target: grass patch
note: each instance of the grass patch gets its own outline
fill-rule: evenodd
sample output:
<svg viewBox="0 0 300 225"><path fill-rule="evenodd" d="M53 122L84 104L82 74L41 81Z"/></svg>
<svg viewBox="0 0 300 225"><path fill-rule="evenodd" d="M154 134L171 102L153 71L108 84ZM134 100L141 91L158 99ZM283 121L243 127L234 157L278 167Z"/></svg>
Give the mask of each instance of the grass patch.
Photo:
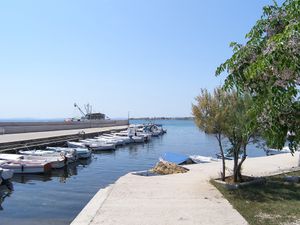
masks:
<svg viewBox="0 0 300 225"><path fill-rule="evenodd" d="M273 176L265 178L267 179L265 184L257 184L230 191L225 189L219 184L213 181L212 183L244 218L252 225L271 225L300 224L300 183L294 184L284 182L283 178L285 175L294 176L300 176L300 171Z"/></svg>

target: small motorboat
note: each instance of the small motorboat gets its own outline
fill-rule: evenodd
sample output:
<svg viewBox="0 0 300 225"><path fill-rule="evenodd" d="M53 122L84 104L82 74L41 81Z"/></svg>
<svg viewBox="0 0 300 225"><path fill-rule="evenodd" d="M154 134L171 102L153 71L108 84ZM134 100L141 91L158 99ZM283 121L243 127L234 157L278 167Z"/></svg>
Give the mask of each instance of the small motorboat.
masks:
<svg viewBox="0 0 300 225"><path fill-rule="evenodd" d="M88 140L81 140L80 142L84 144L88 147L94 151L112 150L115 150L116 149L116 145L115 144L111 144L103 142Z"/></svg>
<svg viewBox="0 0 300 225"><path fill-rule="evenodd" d="M215 162L219 161L219 159L211 157L209 157L198 155L192 155L188 157L190 158L196 163L208 163Z"/></svg>
<svg viewBox="0 0 300 225"><path fill-rule="evenodd" d="M62 156L63 155L55 156L41 156L29 155L11 154L0 154L0 159L5 160L7 160L13 162L17 162L20 160L22 160L26 162L30 162L35 163L35 162L40 163L44 162L46 163L50 163L52 168L55 169L63 168L65 166L66 162L66 157Z"/></svg>
<svg viewBox="0 0 300 225"><path fill-rule="evenodd" d="M190 157L183 154L170 152L165 152L161 158L160 160L169 162L174 163L178 165L188 164L192 164L195 163Z"/></svg>
<svg viewBox="0 0 300 225"><path fill-rule="evenodd" d="M115 134L104 134L101 136L105 137L109 137L114 139L121 140L125 143L123 144L128 144L133 142L134 141L127 136L128 135L124 136L119 136Z"/></svg>
<svg viewBox="0 0 300 225"><path fill-rule="evenodd" d="M230 154L225 154L224 157L225 160L233 160L234 159L233 156L229 155ZM217 153L216 156L218 159L222 159L222 154L221 153Z"/></svg>
<svg viewBox="0 0 300 225"><path fill-rule="evenodd" d="M142 136L131 136L130 138L132 139L134 143L144 143L145 142L145 138Z"/></svg>
<svg viewBox="0 0 300 225"><path fill-rule="evenodd" d="M36 162L28 160L0 160L0 167L4 169L9 169L13 171L13 173L20 174L29 174L42 173L46 173L50 171L52 167L51 168L51 163L47 162Z"/></svg>
<svg viewBox="0 0 300 225"><path fill-rule="evenodd" d="M101 136L94 138L98 141L107 143L112 144L114 144L120 146L118 145L123 145L125 144L124 140L111 137Z"/></svg>
<svg viewBox="0 0 300 225"><path fill-rule="evenodd" d="M73 152L57 152L53 150L49 150L50 149L46 150L28 150L24 151L20 150L19 153L23 155L41 156L46 157L65 157L66 159L67 164L75 162L77 160L77 156L75 151L73 149Z"/></svg>
<svg viewBox="0 0 300 225"><path fill-rule="evenodd" d="M291 153L291 151L288 146L283 147L280 151L280 149L274 149L270 148L266 150L265 149L266 153L267 156L274 155L287 153Z"/></svg>
<svg viewBox="0 0 300 225"><path fill-rule="evenodd" d="M78 159L85 159L90 157L91 155L91 150L90 150L86 148L73 148L57 147L47 147L46 149L52 150L58 152L64 152L75 151Z"/></svg>
<svg viewBox="0 0 300 225"><path fill-rule="evenodd" d="M67 141L67 144L69 148L86 148L86 145L83 143L77 142Z"/></svg>

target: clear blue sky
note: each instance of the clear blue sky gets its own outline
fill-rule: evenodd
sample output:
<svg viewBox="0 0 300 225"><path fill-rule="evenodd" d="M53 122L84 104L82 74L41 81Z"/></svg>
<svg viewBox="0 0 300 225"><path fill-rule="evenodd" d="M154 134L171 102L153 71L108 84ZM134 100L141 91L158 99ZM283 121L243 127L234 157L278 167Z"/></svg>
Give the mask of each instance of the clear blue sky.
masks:
<svg viewBox="0 0 300 225"><path fill-rule="evenodd" d="M81 1L71 0L35 0L17 1L11 0L0 2L0 61L1 95L0 118L30 117L35 118L47 118L70 117L79 115L73 106L74 101L81 105L88 102L93 105L94 109L105 113L111 117L127 117L128 110L132 116L191 116L191 104L202 87L211 90L222 83L223 77L214 77L215 68L232 54L228 44L232 41L244 42L244 36L261 15L263 6L273 2L269 0L110 0Z"/></svg>

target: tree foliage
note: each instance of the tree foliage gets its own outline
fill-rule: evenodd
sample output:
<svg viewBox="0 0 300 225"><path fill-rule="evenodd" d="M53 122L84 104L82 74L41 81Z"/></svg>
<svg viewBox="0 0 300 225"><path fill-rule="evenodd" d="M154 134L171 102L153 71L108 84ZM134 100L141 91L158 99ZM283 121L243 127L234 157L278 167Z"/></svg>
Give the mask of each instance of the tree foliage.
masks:
<svg viewBox="0 0 300 225"><path fill-rule="evenodd" d="M220 88L216 88L213 94L210 94L207 90L203 89L200 95L196 97L197 104L192 106L193 115L195 116L195 121L198 127L206 133L215 135L218 141L223 163L222 178L224 181L225 175L225 167L224 152L222 142L223 137L227 138L231 145L229 152L234 157L234 165L233 169L234 173L234 182L242 179L241 171L242 165L247 156L247 152L246 148L249 142L252 141L256 132L256 120L255 114L251 108L253 104L251 96L247 95L240 95L236 92L227 92ZM241 161L239 159L240 155L242 155Z"/></svg>
<svg viewBox="0 0 300 225"><path fill-rule="evenodd" d="M230 107L225 100L227 93L220 88L216 88L213 94L209 93L206 89L202 89L200 95L195 98L197 104L192 106L192 111L195 118L195 122L198 127L204 132L209 134L213 134L216 138L218 142L220 151L222 158L222 169L221 176L222 180L225 180L225 161L224 152L222 144L222 139L225 132L226 125L226 116L228 115L229 107Z"/></svg>
<svg viewBox="0 0 300 225"><path fill-rule="evenodd" d="M244 45L233 42L229 45L233 48L233 53L232 57L218 67L215 74L218 75L227 70L228 74L225 84L225 89L230 90L236 89L238 93L244 93L249 92L252 96L254 100L253 108L258 116L257 121L263 129L263 135L266 140L268 145L277 148L282 148L288 139L291 149L295 149L300 140L300 105L299 101L300 69L300 0L287 0L279 7L275 1L273 5L264 7L262 16L246 36L247 41Z"/></svg>

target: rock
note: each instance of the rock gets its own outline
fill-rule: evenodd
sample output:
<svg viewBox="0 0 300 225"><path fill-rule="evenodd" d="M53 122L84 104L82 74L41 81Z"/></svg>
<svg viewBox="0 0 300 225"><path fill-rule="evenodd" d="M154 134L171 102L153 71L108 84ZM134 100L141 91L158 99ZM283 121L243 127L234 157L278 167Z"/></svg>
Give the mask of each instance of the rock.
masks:
<svg viewBox="0 0 300 225"><path fill-rule="evenodd" d="M181 173L185 173L190 170L188 169L183 167L175 164L174 163L170 163L165 161L161 161L157 163L154 168L149 171L151 172L162 175L172 174Z"/></svg>

